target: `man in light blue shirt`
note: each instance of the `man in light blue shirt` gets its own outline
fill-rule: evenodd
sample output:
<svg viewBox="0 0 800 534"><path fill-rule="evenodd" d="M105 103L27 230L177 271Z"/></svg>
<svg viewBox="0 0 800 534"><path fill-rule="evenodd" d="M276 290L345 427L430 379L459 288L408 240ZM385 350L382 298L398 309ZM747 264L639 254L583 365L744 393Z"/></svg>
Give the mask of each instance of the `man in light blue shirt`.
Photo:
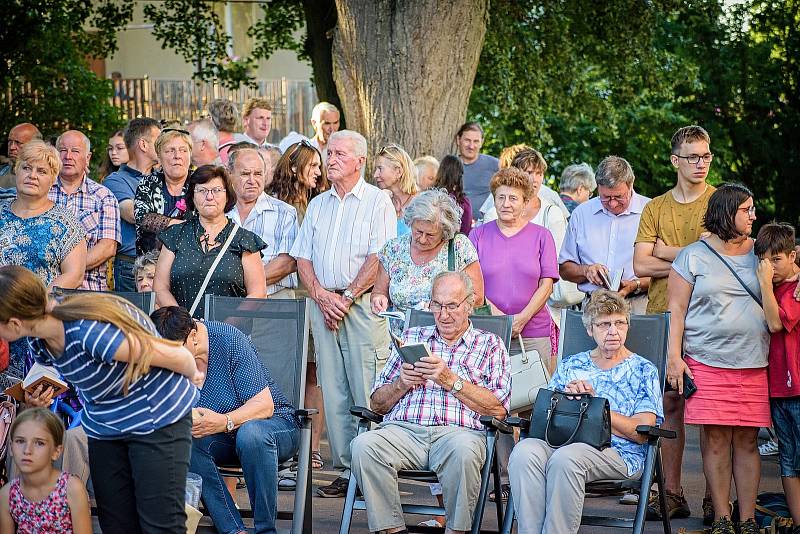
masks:
<svg viewBox="0 0 800 534"><path fill-rule="evenodd" d="M605 288L610 281L613 289L629 299L634 313L645 313L647 294L650 278L636 278L633 268L633 249L642 211L650 199L636 193L633 188L635 176L629 163L623 157L609 156L599 164L596 175L598 196L578 206L572 213L559 257L559 271L562 278L577 283L580 290L589 294L598 288ZM614 284L619 277L619 285Z"/></svg>

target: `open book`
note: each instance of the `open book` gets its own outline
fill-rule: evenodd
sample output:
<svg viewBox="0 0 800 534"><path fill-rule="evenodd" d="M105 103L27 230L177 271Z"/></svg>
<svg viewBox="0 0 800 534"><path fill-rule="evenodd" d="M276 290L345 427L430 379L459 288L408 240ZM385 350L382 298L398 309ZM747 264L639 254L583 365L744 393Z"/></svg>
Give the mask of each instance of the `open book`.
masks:
<svg viewBox="0 0 800 534"><path fill-rule="evenodd" d="M600 275L606 288L612 291L619 291L622 279L623 273L622 269L615 270L609 271L608 276L602 271L600 271Z"/></svg>
<svg viewBox="0 0 800 534"><path fill-rule="evenodd" d="M69 389L69 385L62 379L54 367L34 363L34 364L23 380L23 381L5 390L6 393L12 396L20 402L24 402L24 392L33 393L39 385L43 386L43 391L48 387L53 388L53 397L60 395Z"/></svg>
<svg viewBox="0 0 800 534"><path fill-rule="evenodd" d="M414 365L422 358L426 356L433 356L428 346L424 343L414 343L408 344L404 343L402 339L394 334L390 333L394 345L400 355L405 362Z"/></svg>

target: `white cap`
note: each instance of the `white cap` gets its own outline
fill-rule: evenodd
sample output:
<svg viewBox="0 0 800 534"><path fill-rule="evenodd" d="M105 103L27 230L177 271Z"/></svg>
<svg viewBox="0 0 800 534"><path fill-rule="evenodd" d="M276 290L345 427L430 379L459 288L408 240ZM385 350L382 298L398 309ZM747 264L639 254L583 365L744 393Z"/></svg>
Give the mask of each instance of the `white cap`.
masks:
<svg viewBox="0 0 800 534"><path fill-rule="evenodd" d="M289 147L304 140L310 142L308 138L299 133L295 131L291 131L290 133L281 140L278 146L279 149L282 154L286 152Z"/></svg>

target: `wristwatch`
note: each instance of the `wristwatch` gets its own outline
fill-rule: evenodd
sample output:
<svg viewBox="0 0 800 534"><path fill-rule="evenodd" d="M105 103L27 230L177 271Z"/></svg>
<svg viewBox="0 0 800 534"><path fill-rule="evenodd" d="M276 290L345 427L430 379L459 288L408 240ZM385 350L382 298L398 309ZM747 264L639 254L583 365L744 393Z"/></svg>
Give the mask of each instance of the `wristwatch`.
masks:
<svg viewBox="0 0 800 534"><path fill-rule="evenodd" d="M232 419L229 415L225 414L226 420L226 432L230 432L234 430L234 423Z"/></svg>
<svg viewBox="0 0 800 534"><path fill-rule="evenodd" d="M454 394L460 392L464 386L464 382L462 378L458 377L455 382L454 382L452 387L451 390Z"/></svg>
<svg viewBox="0 0 800 534"><path fill-rule="evenodd" d="M351 300L349 301L354 302L356 298L355 294L349 289L345 289L342 294L345 298Z"/></svg>
<svg viewBox="0 0 800 534"><path fill-rule="evenodd" d="M636 286L635 292L633 293L637 295L641 293L641 283L639 278L635 278Z"/></svg>

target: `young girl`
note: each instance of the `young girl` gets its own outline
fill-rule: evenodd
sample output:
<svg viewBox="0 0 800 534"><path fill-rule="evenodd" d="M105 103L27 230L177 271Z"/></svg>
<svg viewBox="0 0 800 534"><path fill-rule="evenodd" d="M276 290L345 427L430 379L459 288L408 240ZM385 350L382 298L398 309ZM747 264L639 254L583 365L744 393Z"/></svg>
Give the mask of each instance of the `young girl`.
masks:
<svg viewBox="0 0 800 534"><path fill-rule="evenodd" d="M76 477L56 469L53 464L61 455L63 448L64 427L57 415L45 408L31 408L20 413L12 425L10 433L11 438L10 451L19 476L0 489L0 534L14 533L91 534L92 529L88 495L82 481Z"/></svg>

